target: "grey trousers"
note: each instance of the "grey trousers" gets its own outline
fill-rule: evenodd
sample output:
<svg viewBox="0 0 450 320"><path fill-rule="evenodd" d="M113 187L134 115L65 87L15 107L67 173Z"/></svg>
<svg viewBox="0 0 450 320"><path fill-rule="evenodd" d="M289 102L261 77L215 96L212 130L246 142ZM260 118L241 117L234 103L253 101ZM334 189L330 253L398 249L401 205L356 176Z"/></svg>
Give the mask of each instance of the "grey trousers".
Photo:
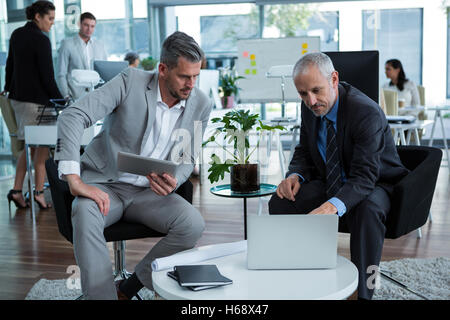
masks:
<svg viewBox="0 0 450 320"><path fill-rule="evenodd" d="M154 259L166 256L188 249L193 248L203 232L205 224L200 212L182 197L175 193L164 196L157 195L149 188L138 187L124 183L116 183L112 184L92 184L109 194L110 209L107 215L103 216L94 200L82 197L76 197L72 205L73 240L75 257L80 270L81 282L83 295L89 299L118 299L114 283L112 265L107 245L103 233L104 229L123 218L126 221L143 224L155 230L166 234L147 254L138 264L135 269L136 275L145 287L153 290L151 263Z"/></svg>

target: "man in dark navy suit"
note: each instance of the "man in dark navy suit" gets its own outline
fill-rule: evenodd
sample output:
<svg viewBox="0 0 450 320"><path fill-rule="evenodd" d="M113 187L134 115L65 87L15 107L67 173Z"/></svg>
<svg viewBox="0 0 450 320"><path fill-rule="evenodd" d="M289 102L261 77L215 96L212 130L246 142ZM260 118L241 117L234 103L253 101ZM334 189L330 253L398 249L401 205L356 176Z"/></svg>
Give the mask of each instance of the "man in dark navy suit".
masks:
<svg viewBox="0 0 450 320"><path fill-rule="evenodd" d="M279 184L277 191L269 202L269 213L274 214L339 214L341 224L345 224L351 233L350 242L351 260L357 266L359 273L358 298L371 300L374 288L369 278L373 273L373 266L379 266L386 228L384 224L391 205L392 186L409 172L402 164L396 150L390 128L383 112L377 103L352 86L344 82L339 83L339 76L328 56L322 53L312 53L304 56L294 66L293 75L294 83L302 100L302 117L300 141L296 148L285 179Z"/></svg>

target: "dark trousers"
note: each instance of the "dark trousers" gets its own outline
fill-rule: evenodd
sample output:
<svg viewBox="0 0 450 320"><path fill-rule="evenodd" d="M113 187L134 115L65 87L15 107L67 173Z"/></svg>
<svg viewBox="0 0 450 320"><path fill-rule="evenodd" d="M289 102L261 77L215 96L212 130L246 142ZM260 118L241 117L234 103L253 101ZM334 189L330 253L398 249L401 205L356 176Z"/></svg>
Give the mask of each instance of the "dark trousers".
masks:
<svg viewBox="0 0 450 320"><path fill-rule="evenodd" d="M349 230L350 234L350 248L351 260L356 266L359 272L358 297L365 299L371 299L374 291L374 281L372 281L374 273L373 266L379 266L382 251L386 228L384 224L387 214L390 209L390 200L388 192L383 188L376 186L372 193L351 210L346 212L339 220L340 230L345 229ZM295 202L285 199L280 199L275 193L272 197L269 203L269 214L306 214L319 206L328 200L325 194L325 183L319 180L314 180L302 185L295 198ZM369 283L366 282L371 275Z"/></svg>

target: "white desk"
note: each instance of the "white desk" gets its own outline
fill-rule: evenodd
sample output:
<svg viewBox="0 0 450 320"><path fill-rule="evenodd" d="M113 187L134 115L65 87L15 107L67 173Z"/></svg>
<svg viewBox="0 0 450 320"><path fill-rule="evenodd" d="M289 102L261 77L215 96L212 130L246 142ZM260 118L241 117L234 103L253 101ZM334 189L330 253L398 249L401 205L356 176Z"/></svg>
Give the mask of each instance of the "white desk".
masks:
<svg viewBox="0 0 450 320"><path fill-rule="evenodd" d="M305 300L318 299L329 300L346 299L356 290L358 282L358 271L354 264L344 257L338 256L336 269L312 270L247 270L247 251L235 254L192 264L216 264L220 272L225 276L233 280L233 284L229 285L195 292L179 286L177 282L167 276L167 272L173 269L159 271L152 274L154 290L162 297L169 300L195 300Z"/></svg>
<svg viewBox="0 0 450 320"><path fill-rule="evenodd" d="M429 125L433 124L435 122L432 120L417 120L411 123L390 123L390 128L394 130L394 140L397 145L400 138L401 145L409 145L411 136L411 134L414 134L415 140L417 145L420 145L420 141L418 131L420 129L422 129ZM408 133L406 139L404 133Z"/></svg>
<svg viewBox="0 0 450 320"><path fill-rule="evenodd" d="M35 206L33 196L34 185L32 172L31 161L31 156L30 147L51 147L56 145L57 135L57 125L50 125L48 126L25 126L24 132L25 140L26 163L28 176L28 183L30 196L31 210L32 214L33 222L35 222ZM84 146L89 144L89 143L98 132L100 131L101 127L100 125L95 125L85 130L80 145Z"/></svg>

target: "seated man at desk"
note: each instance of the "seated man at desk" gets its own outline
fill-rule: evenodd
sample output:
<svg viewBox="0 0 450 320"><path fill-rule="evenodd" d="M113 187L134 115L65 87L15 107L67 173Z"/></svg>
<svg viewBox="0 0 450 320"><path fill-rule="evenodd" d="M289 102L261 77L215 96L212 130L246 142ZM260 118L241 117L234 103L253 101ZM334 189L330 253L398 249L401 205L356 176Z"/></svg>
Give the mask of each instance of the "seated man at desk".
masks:
<svg viewBox="0 0 450 320"><path fill-rule="evenodd" d="M322 53L312 53L304 56L294 66L293 75L294 83L302 100L302 116L300 142L296 148L285 179L280 183L269 203L269 214L339 214L341 222L347 225L351 234L350 242L351 260L357 267L359 272L358 297L362 299L372 299L373 287L367 285L367 278L373 274L372 266L379 266L386 229L384 223L390 209L392 186L409 172L401 163L394 144L390 129L382 109L372 100L355 88L344 82L339 83L339 77L329 57Z"/></svg>
<svg viewBox="0 0 450 320"><path fill-rule="evenodd" d="M68 181L71 193L76 197L72 207L73 239L75 257L81 273L82 293L89 299L106 299L131 298L144 286L152 290L151 262L156 258L167 256L194 247L204 228L204 221L199 211L173 191L186 181L192 172L195 154L191 151L200 149L194 147L194 136L205 130L213 104L201 91L194 87L200 71L203 52L193 38L181 32L175 32L163 42L158 72L147 72L133 68L128 68L99 89L90 93L66 109L58 118L57 146L55 155L60 176ZM104 229L121 219L142 224L167 235L161 239L137 265L130 279L114 284L109 251L103 236ZM172 159L172 154L183 154L183 164L190 160L175 176L165 174L160 176L152 173L145 177L117 171L117 157L119 151L160 159ZM85 129L105 117L102 130L91 142L80 159L79 142ZM183 139L190 141L189 150L180 150L176 137L182 134Z"/></svg>

